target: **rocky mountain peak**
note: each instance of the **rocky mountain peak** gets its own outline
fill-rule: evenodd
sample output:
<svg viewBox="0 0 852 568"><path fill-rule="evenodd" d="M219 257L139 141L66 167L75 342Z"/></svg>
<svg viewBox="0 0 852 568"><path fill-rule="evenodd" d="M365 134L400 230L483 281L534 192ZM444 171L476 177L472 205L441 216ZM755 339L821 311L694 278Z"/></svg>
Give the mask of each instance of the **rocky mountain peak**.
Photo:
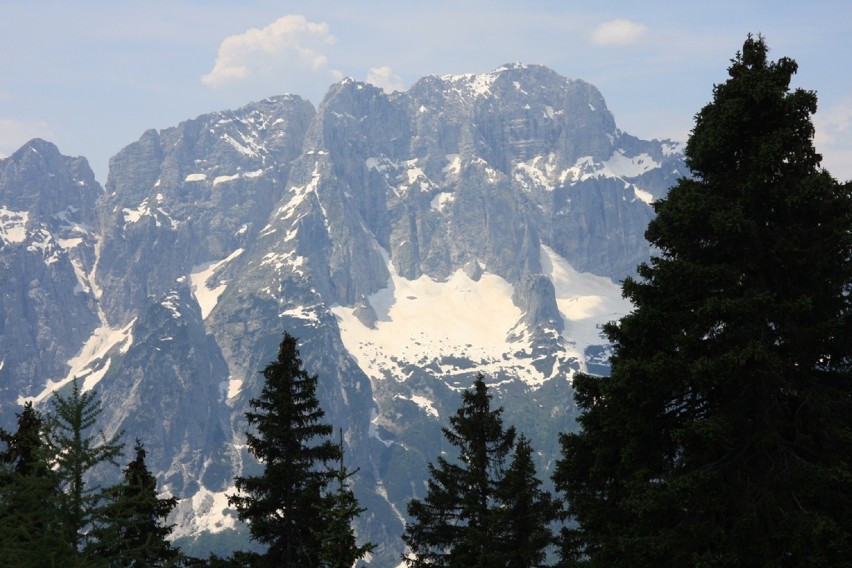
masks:
<svg viewBox="0 0 852 568"><path fill-rule="evenodd" d="M63 156L52 142L34 138L5 160L0 161L0 206L17 211L24 211L34 218L45 220L62 213L69 214L78 222L92 223L94 218L92 205L100 195L102 190L85 158Z"/></svg>
<svg viewBox="0 0 852 568"><path fill-rule="evenodd" d="M509 64L488 73L424 77L405 92L391 93L348 78L332 86L317 108L297 96L272 97L231 110L205 114L162 130L148 130L112 158L105 193L97 186L84 159L64 157L50 142L34 141L0 163L0 379L0 416L12 416L21 396L41 401L76 376L105 398L110 430L142 436L162 485L182 499L177 518L180 536L235 527L224 502L231 478L253 464L243 448L244 410L262 386L258 373L274 355L283 330L297 337L307 370L320 376L319 395L330 422L345 431L347 457L360 472L355 491L371 516L359 530L386 550L374 558L375 566L398 564L403 504L421 490L426 463L435 457L442 423L476 373L484 372L511 421L535 426L531 438L545 459L556 450L557 433L573 426L570 379L576 370L605 370L607 348L599 326L629 309L616 283L649 256L644 234L656 200L686 171L676 144L641 140L619 131L600 91L586 82L567 79L544 66Z"/></svg>

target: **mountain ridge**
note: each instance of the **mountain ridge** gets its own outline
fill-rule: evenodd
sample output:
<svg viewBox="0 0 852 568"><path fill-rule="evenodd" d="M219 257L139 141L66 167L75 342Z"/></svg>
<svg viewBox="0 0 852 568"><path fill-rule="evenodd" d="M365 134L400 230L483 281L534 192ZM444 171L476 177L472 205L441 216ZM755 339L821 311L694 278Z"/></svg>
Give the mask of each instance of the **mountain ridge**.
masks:
<svg viewBox="0 0 852 568"><path fill-rule="evenodd" d="M475 373L484 371L509 419L528 432L546 467L556 452L555 434L573 427L570 375L579 369L605 370L606 348L598 326L628 310L616 283L650 255L643 229L653 214L651 206L686 169L675 142L643 141L620 131L600 92L587 82L566 79L543 66L508 65L486 74L424 77L407 91L388 94L370 85L347 79L333 86L317 108L297 96L284 95L197 117L160 131L150 130L112 157L106 186L100 189L84 159L62 157L52 144L35 140L0 163L0 268L4 275L0 308L0 404L6 417L26 396L42 400L76 375L105 399L107 434L123 429L144 439L162 488L180 497L178 537L237 526L222 500L235 474L253 466L242 442L245 408L260 387L258 373L273 355L284 329L299 338L306 369L320 376L318 395L331 423L344 429L348 458L358 469L355 492L370 514L358 525L359 533L380 545L372 560L375 566L397 565L405 500L421 495L426 465L440 450L440 420L456 407L458 391L469 386Z"/></svg>

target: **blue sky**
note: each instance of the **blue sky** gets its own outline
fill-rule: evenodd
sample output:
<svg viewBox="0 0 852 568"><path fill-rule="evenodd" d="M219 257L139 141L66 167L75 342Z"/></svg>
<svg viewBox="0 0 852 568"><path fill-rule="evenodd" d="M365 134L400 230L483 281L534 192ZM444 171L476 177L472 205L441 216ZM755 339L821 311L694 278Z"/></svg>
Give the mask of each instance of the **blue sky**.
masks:
<svg viewBox="0 0 852 568"><path fill-rule="evenodd" d="M642 138L687 139L696 112L711 99L713 85L726 80L726 68L749 32L765 34L773 60L786 55L800 63L794 85L818 92L820 106L814 121L817 127L816 147L824 156L823 164L838 180L852 179L852 3L843 0L631 2L611 1L379 1L149 0L143 2L0 0L0 156L7 156L35 136L55 142L64 154L87 156L101 184L106 181L108 158L150 128L165 128L207 112L235 107L279 93L295 93L318 105L330 85L345 76L404 91L422 76L489 71L509 62L544 64L567 78L586 80L600 89L620 129Z"/></svg>

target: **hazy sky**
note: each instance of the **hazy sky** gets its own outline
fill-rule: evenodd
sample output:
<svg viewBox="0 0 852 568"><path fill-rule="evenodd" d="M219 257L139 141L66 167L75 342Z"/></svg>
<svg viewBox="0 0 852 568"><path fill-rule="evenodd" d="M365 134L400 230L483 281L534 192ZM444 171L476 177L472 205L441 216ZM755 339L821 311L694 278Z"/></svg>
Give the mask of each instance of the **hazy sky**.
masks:
<svg viewBox="0 0 852 568"><path fill-rule="evenodd" d="M148 0L144 2L0 0L0 156L8 156L33 136L56 142L63 154L87 156L101 184L105 182L109 157L151 128L163 129L207 112L238 107L274 94L294 93L318 104L331 84L347 76L393 90L406 90L421 76L490 71L509 62L544 64L566 77L588 81L600 89L620 129L642 138L687 139L696 112L711 99L713 85L726 80L726 68L749 32L765 34L771 58L792 57L800 64L795 85L818 92L816 148L825 156L823 164L838 180L852 179L852 3L846 0L690 1L677 2L649 1L422 1Z"/></svg>

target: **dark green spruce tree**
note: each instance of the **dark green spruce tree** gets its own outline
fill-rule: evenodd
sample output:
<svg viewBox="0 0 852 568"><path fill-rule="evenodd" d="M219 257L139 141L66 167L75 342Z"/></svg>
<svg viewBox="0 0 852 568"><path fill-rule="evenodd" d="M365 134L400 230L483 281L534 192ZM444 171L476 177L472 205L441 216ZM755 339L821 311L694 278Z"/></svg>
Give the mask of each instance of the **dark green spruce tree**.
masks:
<svg viewBox="0 0 852 568"><path fill-rule="evenodd" d="M360 506L350 486L348 481L357 471L350 471L345 467L343 459L343 436L341 428L339 441L340 455L337 468L333 473L332 481L319 505L321 509L322 521L318 531L320 543L319 566L326 568L350 568L375 548L371 542L359 546L354 532L353 521L367 509Z"/></svg>
<svg viewBox="0 0 852 568"><path fill-rule="evenodd" d="M245 434L250 451L264 467L262 475L235 478L238 494L229 496L229 502L236 507L240 519L247 522L253 539L268 546L267 551L253 560L255 565L281 568L319 565L321 545L319 534L323 522L320 504L334 473L326 466L340 460L341 449L329 439L333 428L322 421L324 415L316 396L317 376L308 374L303 368L295 338L285 332L279 348L278 357L263 370L264 386L259 396L250 402L252 410L246 413L247 422L253 429Z"/></svg>
<svg viewBox="0 0 852 568"><path fill-rule="evenodd" d="M86 549L86 556L93 560L104 561L110 567L163 567L178 566L181 559L180 553L167 539L173 526L166 524L166 519L177 504L176 497L162 498L157 495L157 480L149 471L145 462L146 452L138 438L134 447L135 457L125 468L123 482L106 490L105 503L101 508L99 518L91 532L91 543Z"/></svg>
<svg viewBox="0 0 852 568"><path fill-rule="evenodd" d="M76 378L67 396L56 394L51 400L53 413L48 416L49 425L46 439L51 455L53 469L58 474L63 495L62 502L64 525L73 546L74 553L82 555L88 533L96 519L101 505L105 490L99 486L91 487L87 475L96 467L103 464L118 466L117 460L122 451L121 432L109 438L100 430L96 428L98 418L104 410L94 391L81 392Z"/></svg>
<svg viewBox="0 0 852 568"><path fill-rule="evenodd" d="M501 566L508 568L528 568L544 566L547 558L547 550L555 543L551 525L557 518L559 510L557 505L550 493L542 489L542 482L538 478L532 457L533 449L524 435L520 435L515 447L513 458L496 489L495 497L500 506L495 510L497 533L500 537L499 548L502 554Z"/></svg>
<svg viewBox="0 0 852 568"><path fill-rule="evenodd" d="M416 568L428 566L456 567L503 566L535 566L542 558L541 552L550 542L548 524L554 518L548 498L539 489L540 483L536 478L529 445L522 437L509 470L505 468L506 459L514 447L515 427L503 428L502 408L491 410L491 397L483 378L479 374L472 388L462 393L462 406L449 418L450 426L443 429L444 436L458 451L458 459L452 462L439 455L437 465L429 464L430 478L427 483L427 494L424 499L410 501L408 505L409 522L402 536L411 553L403 558L408 565ZM522 527L517 522L521 519L533 521L530 526ZM541 514L536 519L534 510Z"/></svg>
<svg viewBox="0 0 852 568"><path fill-rule="evenodd" d="M626 280L622 291L636 306L630 314L605 329L614 346L611 377L578 376L574 384L577 403L582 410L579 433L562 436L563 454L553 478L568 502L568 514L579 526L563 531L563 560L567 566L851 566L852 560L852 334L850 316L852 258L850 190L822 170L812 142L816 94L789 86L798 65L787 57L770 62L764 38L749 36L729 67L729 79L714 87L713 100L699 112L685 154L694 177L680 180L655 207L657 214L646 235L659 254L638 269L639 278Z"/></svg>
<svg viewBox="0 0 852 568"><path fill-rule="evenodd" d="M17 419L17 430L13 435L0 428L0 440L7 446L0 453L0 564L21 567L75 566L72 553L72 542L64 529L61 504L62 500L58 477L50 468L49 453L44 442L46 424L41 415L33 408L32 403L27 403Z"/></svg>

